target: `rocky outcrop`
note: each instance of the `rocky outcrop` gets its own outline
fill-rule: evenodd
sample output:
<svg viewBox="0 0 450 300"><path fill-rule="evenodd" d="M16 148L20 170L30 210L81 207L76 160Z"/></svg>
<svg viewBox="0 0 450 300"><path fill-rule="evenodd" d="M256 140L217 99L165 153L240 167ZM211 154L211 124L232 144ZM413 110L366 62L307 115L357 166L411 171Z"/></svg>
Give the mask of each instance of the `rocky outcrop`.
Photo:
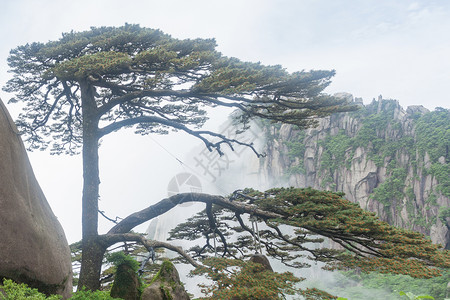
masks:
<svg viewBox="0 0 450 300"><path fill-rule="evenodd" d="M110 293L111 297L116 298L120 298L126 300L140 300L140 282L138 276L136 272L132 267L127 264L120 264L117 268L113 285Z"/></svg>
<svg viewBox="0 0 450 300"><path fill-rule="evenodd" d="M164 261L159 271L149 286L145 288L140 299L145 300L164 300L168 299L179 300L190 300L189 296L180 280L178 272L173 264L169 261Z"/></svg>
<svg viewBox="0 0 450 300"><path fill-rule="evenodd" d="M397 101L380 98L356 112L337 114L321 120L318 127L300 131L289 125L266 127L267 145L266 150L267 156L260 164L260 176L264 178L268 187L281 184L299 187L310 187L345 192L347 199L358 204L363 208L377 213L380 218L394 225L418 231L430 236L433 242L450 247L450 197L450 157L449 153L450 141L450 111L441 109L431 112L421 106L411 106L404 110ZM357 104L362 105L358 98Z"/></svg>
<svg viewBox="0 0 450 300"><path fill-rule="evenodd" d="M255 254L250 257L249 261L255 263L262 265L264 268L264 270L273 272L273 269L267 257L267 256L260 254Z"/></svg>
<svg viewBox="0 0 450 300"><path fill-rule="evenodd" d="M54 293L63 294L65 298L69 297L72 291L72 271L70 250L63 229L51 209L35 177L23 144L15 125L1 100L0 101L0 226L1 230L0 239L0 278L8 278L18 282L25 283L47 294Z"/></svg>

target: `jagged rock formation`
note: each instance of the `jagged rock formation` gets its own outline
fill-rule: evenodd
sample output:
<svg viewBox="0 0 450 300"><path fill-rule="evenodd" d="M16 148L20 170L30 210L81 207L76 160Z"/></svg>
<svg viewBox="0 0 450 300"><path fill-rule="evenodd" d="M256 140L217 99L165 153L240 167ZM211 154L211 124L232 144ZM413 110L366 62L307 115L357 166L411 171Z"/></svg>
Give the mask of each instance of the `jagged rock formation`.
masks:
<svg viewBox="0 0 450 300"><path fill-rule="evenodd" d="M180 280L178 272L173 264L169 261L164 261L161 266L160 270L152 281L150 285L144 289L141 298L143 300L164 300L168 299L179 300L189 300L190 298L183 285Z"/></svg>
<svg viewBox="0 0 450 300"><path fill-rule="evenodd" d="M8 278L21 283L25 283L47 294L54 293L63 294L65 298L69 297L72 291L72 271L70 250L63 229L51 209L35 177L23 144L15 125L1 100L0 101L0 226L1 230L0 239L0 278Z"/></svg>
<svg viewBox="0 0 450 300"><path fill-rule="evenodd" d="M259 172L268 186L274 186L283 181L292 186L343 191L350 201L359 203L361 207L377 213L380 218L394 225L418 231L430 236L433 242L450 247L450 149L450 110L440 109L430 112L422 106L411 106L404 110L395 100L385 100L380 97L365 107L359 98L355 102L362 106L359 111L334 115L321 120L318 127L300 131L288 125L266 127L267 145L266 151L268 155L261 163ZM349 93L346 97L353 98Z"/></svg>

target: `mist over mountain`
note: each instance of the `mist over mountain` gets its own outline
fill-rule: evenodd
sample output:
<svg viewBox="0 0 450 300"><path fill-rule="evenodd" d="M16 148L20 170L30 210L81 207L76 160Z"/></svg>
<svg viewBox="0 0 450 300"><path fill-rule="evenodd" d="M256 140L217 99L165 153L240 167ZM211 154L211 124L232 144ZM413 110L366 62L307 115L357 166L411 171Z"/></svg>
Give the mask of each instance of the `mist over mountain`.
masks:
<svg viewBox="0 0 450 300"><path fill-rule="evenodd" d="M260 160L257 171L261 180L267 187L281 184L299 187L311 187L322 190L343 191L347 199L358 204L363 208L376 213L383 220L393 225L421 232L430 237L434 243L439 243L448 249L450 245L450 153L450 113L448 109L440 108L430 111L422 106L410 106L404 110L397 101L379 98L364 106L361 100L349 94L341 94L362 107L356 112L335 114L330 117L321 119L317 127L301 131L290 125L267 125L264 129L266 140L266 157ZM250 169L245 173L253 173Z"/></svg>
<svg viewBox="0 0 450 300"><path fill-rule="evenodd" d="M208 151L201 145L192 149L186 157L182 158L184 168L183 172L174 177L197 177L200 183L190 185L186 180L185 187L180 181L174 190L187 191L200 187L201 191L216 194L227 195L238 189L249 187L261 190L282 186L311 187L321 190L344 191L347 199L358 204L364 209L375 212L381 219L393 225L421 232L449 249L450 239L450 167L449 163L450 129L450 110L441 108L430 111L422 106L401 107L397 101L379 98L366 105L359 99L349 94L341 94L361 107L357 112L335 114L320 120L317 127L299 131L294 126L263 123L256 123L243 135L235 137L254 143L257 150L267 156L259 158L248 148L225 149L223 157ZM315 286L336 294L356 299L354 294L365 290L364 299L392 298L392 288L382 286L375 289L360 287L361 283L337 273L323 271L320 264L309 268L295 271L296 275L307 278L304 286ZM186 218L188 210L202 209L202 207L185 207L158 220L158 234L166 235L172 221ZM229 120L221 126L220 133L234 135L235 129ZM374 275L363 280L374 282L385 280L386 285L392 278ZM276 261L270 260L277 272L286 269ZM197 291L196 283L187 282L188 290ZM349 288L358 291L351 294L344 294ZM189 271L181 267L182 278ZM180 246L187 247L188 243L182 242Z"/></svg>

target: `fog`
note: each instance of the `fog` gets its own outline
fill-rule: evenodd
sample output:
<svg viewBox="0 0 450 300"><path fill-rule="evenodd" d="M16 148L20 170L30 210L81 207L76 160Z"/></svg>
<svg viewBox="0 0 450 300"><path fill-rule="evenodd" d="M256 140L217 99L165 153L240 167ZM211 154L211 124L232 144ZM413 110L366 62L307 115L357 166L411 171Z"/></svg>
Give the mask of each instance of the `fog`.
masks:
<svg viewBox="0 0 450 300"><path fill-rule="evenodd" d="M118 0L76 1L46 0L42 1L22 0L4 0L0 12L0 83L3 87L10 76L6 62L9 50L26 43L37 41L44 42L59 38L62 32L86 30L91 26L119 26L125 23L137 23L144 27L159 28L177 38L216 38L219 50L225 55L251 61L260 61L265 64L281 64L290 71L316 69L335 69L337 74L327 92L348 92L369 102L381 93L385 99L396 98L403 107L420 103L430 109L448 106L448 83L450 79L450 40L446 38L450 32L450 4L446 1L292 1L239 1L213 2L204 0L188 1L133 1L127 5ZM158 145L162 145L178 158L186 154L186 150L201 143L181 133L164 136L136 137L131 130L116 133L104 139L101 149L101 209L111 216L128 214L166 196L166 187L171 178L183 170L183 166ZM30 156L37 177L55 213L64 227L69 242L80 240L81 232L80 226L81 164L80 157L51 156L46 152L33 152ZM223 122L225 114L218 112L210 116L217 126ZM6 105L15 118L19 112L18 105ZM0 96L6 104L12 96L0 90ZM127 205L122 208L121 201L126 201Z"/></svg>
<svg viewBox="0 0 450 300"><path fill-rule="evenodd" d="M143 27L158 28L177 38L216 38L219 50L225 55L265 64L281 64L290 71L317 69L335 69L337 73L326 92L348 92L368 103L382 93L384 99L397 99L403 107L420 104L430 109L437 107L449 107L448 85L450 76L450 2L443 0L398 1L380 0L359 1L333 0L279 0L218 1L198 0L191 1L171 0L167 1L139 0L126 2L117 0L81 0L77 1L59 0L3 0L0 12L0 86L4 86L11 75L7 71L7 58L10 50L20 45L37 41L43 42L58 39L63 32L88 30L92 26L121 26L126 22L139 24ZM238 171L242 164L257 163L255 157L245 149L254 158L248 159L230 153L230 159L206 170L199 165L198 160L205 159L201 142L183 133L171 133L165 136L137 136L130 130L122 130L104 138L100 150L101 198L99 208L112 218L125 216L167 197L169 182L180 173L193 173L202 181L202 191L225 195L234 189L261 184L253 174L244 174ZM80 156L50 156L48 152L28 153L37 178L55 214L63 226L70 244L81 239L81 199L82 177ZM211 111L208 128L215 129L225 122L229 111ZM106 232L112 224L101 217L100 232ZM20 111L17 105L6 105L15 118ZM5 105L12 96L0 90L0 96ZM233 175L225 180L224 164ZM149 224L144 224L137 229L144 232Z"/></svg>

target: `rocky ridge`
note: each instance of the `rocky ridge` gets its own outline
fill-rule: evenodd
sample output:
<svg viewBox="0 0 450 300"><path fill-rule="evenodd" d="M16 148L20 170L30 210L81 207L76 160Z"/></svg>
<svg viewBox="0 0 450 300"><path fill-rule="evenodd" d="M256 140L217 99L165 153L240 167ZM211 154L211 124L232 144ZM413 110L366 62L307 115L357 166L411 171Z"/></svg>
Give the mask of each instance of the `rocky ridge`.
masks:
<svg viewBox="0 0 450 300"><path fill-rule="evenodd" d="M266 149L267 157L260 161L258 173L261 181L267 186L286 185L346 192L346 199L359 204L362 208L375 212L383 220L393 225L421 232L431 237L432 241L450 248L450 162L450 110L439 108L432 112L421 106L410 106L405 110L399 105L398 101L379 98L368 105L363 105L361 99L354 100L351 94L341 94L362 107L356 112L336 114L321 120L316 128L300 131L290 125L270 126L265 127L267 143Z"/></svg>

